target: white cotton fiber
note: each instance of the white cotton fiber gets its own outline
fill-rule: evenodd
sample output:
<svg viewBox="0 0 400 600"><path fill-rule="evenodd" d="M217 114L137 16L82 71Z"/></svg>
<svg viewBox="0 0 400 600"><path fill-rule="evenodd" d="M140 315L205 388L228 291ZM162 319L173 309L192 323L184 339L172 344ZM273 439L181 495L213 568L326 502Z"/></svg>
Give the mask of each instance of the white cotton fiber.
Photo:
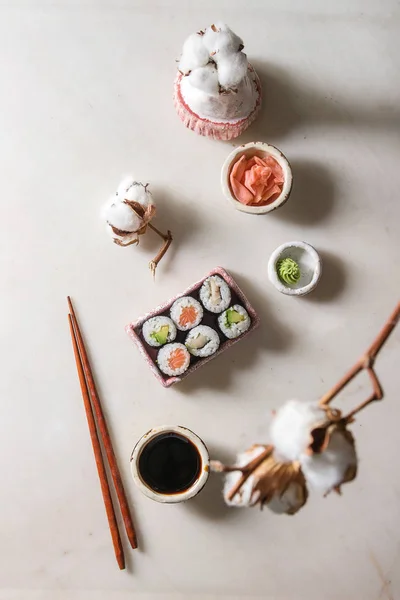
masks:
<svg viewBox="0 0 400 600"><path fill-rule="evenodd" d="M146 208L153 203L151 192L147 191L146 186L139 182L135 182L126 192L125 197L126 200L133 201L137 202L143 206L143 208Z"/></svg>
<svg viewBox="0 0 400 600"><path fill-rule="evenodd" d="M147 187L141 183L134 180L133 176L126 176L118 186L116 194L112 196L106 206L103 208L102 215L107 223L109 233L116 239L123 239L124 243L129 243L137 237L134 233L142 228L144 223L142 216L138 215L125 201L134 201L138 203L145 209L154 204L151 193L147 191ZM131 233L135 235L119 235L112 230L112 227L122 231Z"/></svg>
<svg viewBox="0 0 400 600"><path fill-rule="evenodd" d="M299 459L300 455L304 452L310 441L310 434L312 427L324 420L325 414L323 411L311 403L303 403L297 400L290 400L285 403L277 412L272 421L270 429L271 442L275 447L275 454L280 460L287 461L294 461Z"/></svg>
<svg viewBox="0 0 400 600"><path fill-rule="evenodd" d="M119 185L118 185L116 194L119 198L121 200L125 199L125 195L127 190L132 186L135 181L134 177L131 175L126 175L122 180Z"/></svg>
<svg viewBox="0 0 400 600"><path fill-rule="evenodd" d="M108 224L113 226L123 231L130 232L136 231L140 228L142 221L138 215L126 204L120 200L117 196L113 196L103 210L103 215Z"/></svg>
<svg viewBox="0 0 400 600"><path fill-rule="evenodd" d="M145 208L152 204L154 204L151 193L147 190L147 186L144 185L140 182L135 181L133 177L129 176L124 179L118 187L117 196L121 201L126 200L134 201L139 203Z"/></svg>
<svg viewBox="0 0 400 600"><path fill-rule="evenodd" d="M319 454L315 454L311 456L303 454L300 458L301 467L304 475L310 486L324 494L328 493L334 488L342 483L348 468L357 465L357 457L354 445L346 438L342 431L337 430L332 433L328 446L325 451Z"/></svg>
<svg viewBox="0 0 400 600"><path fill-rule="evenodd" d="M217 95L219 90L218 74L216 68L211 64L196 69L192 71L188 77L188 80L193 87L198 89L208 94Z"/></svg>
<svg viewBox="0 0 400 600"><path fill-rule="evenodd" d="M223 491L224 500L229 506L238 507L245 507L252 506L258 498L254 496L253 485L254 487L254 477L250 476L243 485L238 493L230 501L228 498L229 493L242 476L241 471L235 471L227 474L226 473ZM257 446L245 452L238 455L234 465L242 467L248 464L266 449L262 446Z"/></svg>
<svg viewBox="0 0 400 600"><path fill-rule="evenodd" d="M206 65L209 61L209 53L203 42L203 35L196 33L192 33L186 40L183 46L181 59L178 68L185 76L192 70Z"/></svg>
<svg viewBox="0 0 400 600"><path fill-rule="evenodd" d="M246 75L248 67L247 55L242 52L238 52L235 54L230 54L222 58L218 62L218 78L221 86L228 89L237 87Z"/></svg>
<svg viewBox="0 0 400 600"><path fill-rule="evenodd" d="M203 44L214 59L218 54L222 55L234 53L238 52L243 45L242 39L233 32L225 23L218 22L207 28L203 37Z"/></svg>

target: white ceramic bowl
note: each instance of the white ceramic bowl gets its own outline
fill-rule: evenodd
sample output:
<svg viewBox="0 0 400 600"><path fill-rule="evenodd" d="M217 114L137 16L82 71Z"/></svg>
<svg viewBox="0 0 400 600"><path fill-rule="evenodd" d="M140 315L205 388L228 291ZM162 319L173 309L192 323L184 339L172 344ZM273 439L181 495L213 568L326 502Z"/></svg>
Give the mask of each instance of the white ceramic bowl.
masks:
<svg viewBox="0 0 400 600"><path fill-rule="evenodd" d="M236 148L229 154L224 163L221 172L221 186L224 194L233 205L237 209L243 212L260 215L270 212L283 205L288 199L291 192L293 179L292 172L289 162L279 149L271 145L261 142L252 142ZM264 206L248 206L241 203L237 200L232 191L230 183L230 173L233 166L243 153L248 159L256 155L262 157L268 155L272 156L279 164L283 170L284 180L282 191L279 197L271 203Z"/></svg>
<svg viewBox="0 0 400 600"><path fill-rule="evenodd" d="M302 296L307 294L313 290L317 285L321 275L322 263L321 259L314 247L305 242L298 241L294 241L280 245L272 254L268 263L268 275L271 282L277 290L284 294L296 296ZM280 279L277 272L277 265L280 260L286 258L292 258L299 266L301 275L299 281L294 284L287 284Z"/></svg>
<svg viewBox="0 0 400 600"><path fill-rule="evenodd" d="M168 426L164 425L153 428L140 438L133 450L130 461L132 475L135 482L144 495L160 503L176 503L183 502L197 495L202 489L208 480L210 469L210 460L208 451L203 441L192 431L182 426ZM138 468L140 455L147 444L156 437L164 433L175 433L186 438L196 447L201 459L200 474L194 483L187 489L181 492L174 494L165 494L159 493L150 488L142 478Z"/></svg>

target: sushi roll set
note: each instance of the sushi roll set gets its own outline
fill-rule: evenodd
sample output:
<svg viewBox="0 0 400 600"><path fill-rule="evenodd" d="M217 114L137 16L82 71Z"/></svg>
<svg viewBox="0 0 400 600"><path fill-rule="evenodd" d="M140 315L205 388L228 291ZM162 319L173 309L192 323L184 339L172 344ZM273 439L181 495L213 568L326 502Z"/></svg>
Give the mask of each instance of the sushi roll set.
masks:
<svg viewBox="0 0 400 600"><path fill-rule="evenodd" d="M163 386L168 387L216 356L253 330L259 323L259 318L245 296L231 276L223 268L217 267L207 277L196 283L180 295L152 311L137 321L127 326L127 332L137 345L152 370Z"/></svg>

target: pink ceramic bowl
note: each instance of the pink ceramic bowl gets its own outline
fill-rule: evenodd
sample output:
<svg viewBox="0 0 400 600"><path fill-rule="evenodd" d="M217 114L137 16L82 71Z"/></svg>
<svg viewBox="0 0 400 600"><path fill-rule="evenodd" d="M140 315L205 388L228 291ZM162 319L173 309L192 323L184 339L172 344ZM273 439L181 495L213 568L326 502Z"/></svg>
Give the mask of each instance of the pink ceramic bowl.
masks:
<svg viewBox="0 0 400 600"><path fill-rule="evenodd" d="M174 84L174 93L173 98L175 108L179 117L186 127L200 135L209 137L216 140L227 141L234 139L241 135L251 124L256 119L261 107L262 95L261 84L257 74L252 66L249 64L248 69L251 79L256 87L257 98L254 108L248 115L241 119L223 120L201 117L189 107L185 100L181 91L181 83L183 75L178 71Z"/></svg>

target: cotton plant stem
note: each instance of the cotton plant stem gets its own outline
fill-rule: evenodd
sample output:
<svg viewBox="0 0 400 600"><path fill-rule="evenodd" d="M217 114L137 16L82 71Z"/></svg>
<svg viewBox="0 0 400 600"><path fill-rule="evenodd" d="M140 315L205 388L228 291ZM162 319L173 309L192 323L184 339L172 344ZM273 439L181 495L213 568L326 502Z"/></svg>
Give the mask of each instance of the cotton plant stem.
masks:
<svg viewBox="0 0 400 600"><path fill-rule="evenodd" d="M212 472L219 473L235 472L239 471L242 472L246 472L249 467L250 463L246 465L240 466L236 465L230 466L224 465L221 461L217 460L210 460L210 468ZM270 453L273 449L272 445L259 444L254 444L254 446L262 447ZM260 458L258 456L256 459Z"/></svg>
<svg viewBox="0 0 400 600"><path fill-rule="evenodd" d="M341 380L326 394L320 399L319 404L320 408L326 408L333 399L346 385L364 368L362 362L360 361L355 364Z"/></svg>
<svg viewBox="0 0 400 600"><path fill-rule="evenodd" d="M366 354L373 360L375 359L379 351L397 324L400 318L400 302L399 302L393 312L375 340L368 350Z"/></svg>
<svg viewBox="0 0 400 600"><path fill-rule="evenodd" d="M147 226L151 229L165 241L169 240L170 238L172 242L172 236L170 231L167 232L167 234L164 234L158 229L153 225L150 223L148 223Z"/></svg>
<svg viewBox="0 0 400 600"><path fill-rule="evenodd" d="M151 229L164 240L164 244L154 259L150 262L149 267L154 277L155 275L156 269L159 263L162 259L166 253L173 239L171 231L167 230L167 234L164 234L155 227L150 223L148 223L148 227Z"/></svg>
<svg viewBox="0 0 400 600"><path fill-rule="evenodd" d="M243 467L238 468L236 469L242 471L242 475L230 491L227 497L229 501L231 501L250 476L261 463L269 456L270 456L273 450L273 446L272 445L266 446L261 454L256 457L249 463Z"/></svg>
<svg viewBox="0 0 400 600"><path fill-rule="evenodd" d="M228 495L228 500L231 501L249 477L262 462L273 452L273 445L263 445L264 450L247 465L239 466L227 466L219 461L211 461L211 469L216 472L222 473L237 472L242 472L241 476L230 491Z"/></svg>
<svg viewBox="0 0 400 600"><path fill-rule="evenodd" d="M368 405L373 402L377 400L381 400L384 395L382 388L375 372L372 368L368 368L367 371L371 379L374 391L369 398L363 402L349 413L345 418L346 422L351 422L355 414L356 414L362 410Z"/></svg>
<svg viewBox="0 0 400 600"><path fill-rule="evenodd" d="M347 422L358 412L374 401L383 398L383 392L376 374L373 368L374 362L378 353L395 327L400 317L400 301L386 323L376 338L367 351L338 383L326 394L319 400L319 406L325 410L329 404L343 388L347 386L354 377L363 370L366 369L372 381L374 392L369 398L347 415L346 420Z"/></svg>
<svg viewBox="0 0 400 600"><path fill-rule="evenodd" d="M222 462L215 460L211 460L210 463L210 468L212 472L219 473L223 473L240 471L244 472L242 467L232 466L227 466L222 463Z"/></svg>

